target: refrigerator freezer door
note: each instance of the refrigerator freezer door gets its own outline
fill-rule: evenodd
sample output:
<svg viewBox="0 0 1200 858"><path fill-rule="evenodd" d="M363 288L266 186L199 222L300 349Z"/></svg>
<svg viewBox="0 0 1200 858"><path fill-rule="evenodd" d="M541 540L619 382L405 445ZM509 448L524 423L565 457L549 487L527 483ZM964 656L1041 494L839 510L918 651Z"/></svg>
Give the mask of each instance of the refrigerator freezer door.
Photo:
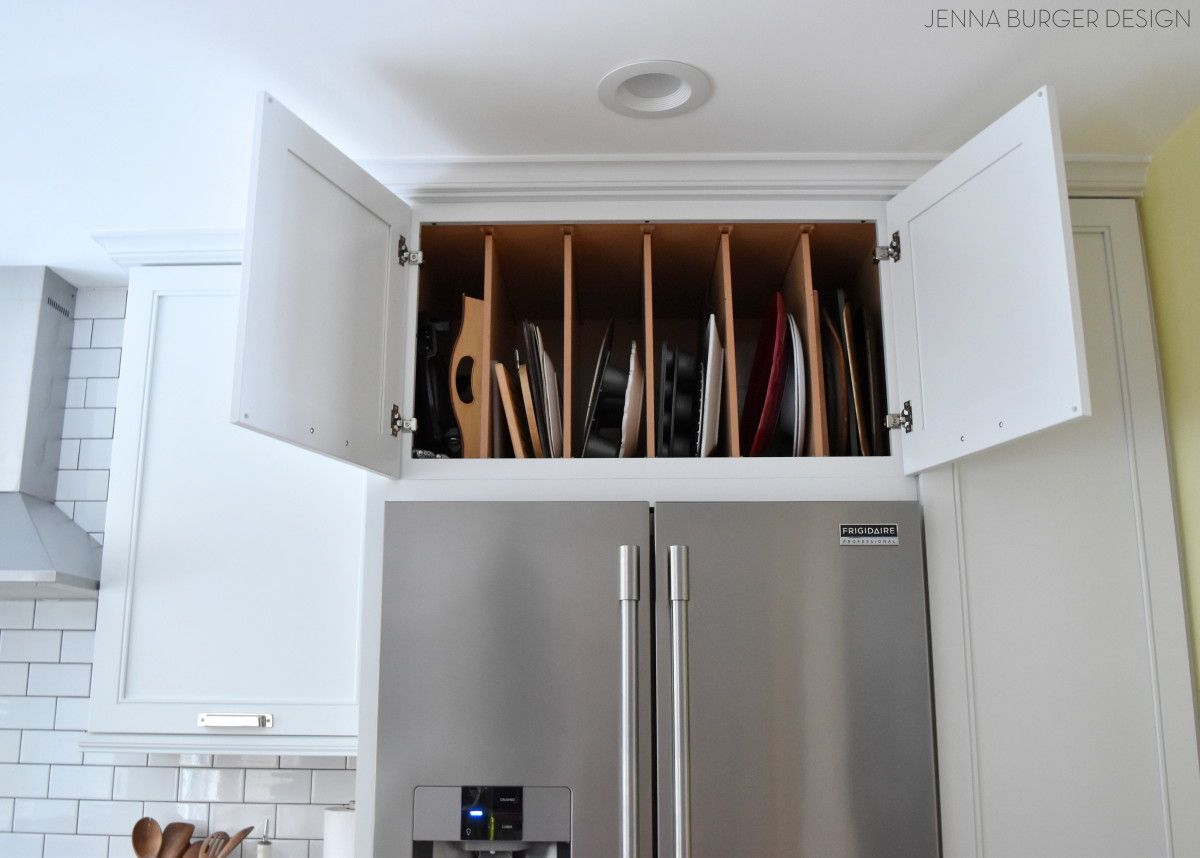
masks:
<svg viewBox="0 0 1200 858"><path fill-rule="evenodd" d="M572 858L611 858L619 854L621 815L622 634L630 604L636 605L638 721L639 730L638 793L650 797L650 563L648 506L642 503L402 503L387 504L381 640L374 855L411 856L415 790L419 787L510 786L570 789ZM640 855L650 856L652 816L647 808L637 815ZM622 574L632 554L621 546L639 546L635 578Z"/></svg>
<svg viewBox="0 0 1200 858"><path fill-rule="evenodd" d="M669 593L668 556L672 546L687 546L687 701L673 706L672 644L678 649L669 599L657 601L659 856L676 856L673 748L679 726L686 726L690 800L691 858L726 858L731 855L817 856L936 856L939 850L921 525L916 503L849 503L659 504L655 514L657 593ZM683 711L691 723L677 726L671 713Z"/></svg>

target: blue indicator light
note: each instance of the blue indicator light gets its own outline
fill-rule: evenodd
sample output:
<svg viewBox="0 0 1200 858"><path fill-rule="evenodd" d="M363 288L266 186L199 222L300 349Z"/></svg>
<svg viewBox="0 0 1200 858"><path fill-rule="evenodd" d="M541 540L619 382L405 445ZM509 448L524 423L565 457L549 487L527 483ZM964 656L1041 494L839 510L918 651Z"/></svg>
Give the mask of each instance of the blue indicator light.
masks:
<svg viewBox="0 0 1200 858"><path fill-rule="evenodd" d="M481 817L485 814L483 810L472 809L468 811L470 817Z"/></svg>

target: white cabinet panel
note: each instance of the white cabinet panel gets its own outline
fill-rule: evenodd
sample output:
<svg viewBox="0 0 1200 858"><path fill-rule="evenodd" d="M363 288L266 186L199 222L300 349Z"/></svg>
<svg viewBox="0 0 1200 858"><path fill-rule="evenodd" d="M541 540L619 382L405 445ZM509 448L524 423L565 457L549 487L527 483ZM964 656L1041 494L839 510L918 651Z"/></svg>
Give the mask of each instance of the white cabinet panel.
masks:
<svg viewBox="0 0 1200 858"><path fill-rule="evenodd" d="M891 264L895 323L896 392L913 406L913 432L895 433L902 445L905 472L911 474L1090 413L1088 391L1062 156L1052 90L1045 88L1033 94L888 203L887 223L899 236L900 258Z"/></svg>
<svg viewBox="0 0 1200 858"><path fill-rule="evenodd" d="M358 471L230 424L227 412L237 319L238 267L137 268L132 276L112 467L112 480L96 645L96 680L90 726L93 732L291 736L353 736L356 731L358 632L361 581L364 477ZM200 712L271 713L274 726L260 731L207 730L196 725Z"/></svg>
<svg viewBox="0 0 1200 858"><path fill-rule="evenodd" d="M398 404L409 353L402 345L407 303L407 271L399 255L400 241L412 238L410 209L377 181L265 93L260 97L246 243L233 410L234 422L299 446L395 477L399 475L402 443L390 433L392 404Z"/></svg>
<svg viewBox="0 0 1200 858"><path fill-rule="evenodd" d="M1133 201L1083 200L1073 205L1084 327L1087 340L1094 416L921 476L921 494L925 510L946 855L1113 857L1200 854L1200 780L1180 564L1177 552L1150 312Z"/></svg>

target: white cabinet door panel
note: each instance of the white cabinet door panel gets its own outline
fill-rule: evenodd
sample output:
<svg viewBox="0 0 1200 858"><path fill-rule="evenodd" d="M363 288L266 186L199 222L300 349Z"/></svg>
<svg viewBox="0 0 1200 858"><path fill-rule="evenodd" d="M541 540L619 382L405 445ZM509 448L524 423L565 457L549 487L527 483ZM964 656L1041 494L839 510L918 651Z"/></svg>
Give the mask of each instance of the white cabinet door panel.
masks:
<svg viewBox="0 0 1200 858"><path fill-rule="evenodd" d="M233 426L227 417L237 319L238 267L138 268L132 274L118 402L96 648L96 672L90 730L100 733L245 734L197 727L201 712L265 713L274 717L266 736L352 736L356 733L358 630L361 582L364 474L337 463Z"/></svg>
<svg viewBox="0 0 1200 858"><path fill-rule="evenodd" d="M1080 313L1061 150L1051 89L1045 88L1033 94L887 204L888 229L900 234L900 260L890 263L895 325L896 392L913 406L913 432L900 434L905 472L911 474L1090 413Z"/></svg>
<svg viewBox="0 0 1200 858"><path fill-rule="evenodd" d="M959 856L1055 856L1059 858L1116 858L1200 854L1200 770L1181 567L1178 555L1148 293L1133 200L1078 200L1073 207L1094 413L1091 418L921 475L925 520L945 854Z"/></svg>
<svg viewBox="0 0 1200 858"><path fill-rule="evenodd" d="M247 229L233 409L233 422L290 443L394 477L399 475L402 443L390 432L392 404L400 404L407 354L403 346L408 274L398 255L402 236L412 237L411 211L402 201L267 94L260 96Z"/></svg>

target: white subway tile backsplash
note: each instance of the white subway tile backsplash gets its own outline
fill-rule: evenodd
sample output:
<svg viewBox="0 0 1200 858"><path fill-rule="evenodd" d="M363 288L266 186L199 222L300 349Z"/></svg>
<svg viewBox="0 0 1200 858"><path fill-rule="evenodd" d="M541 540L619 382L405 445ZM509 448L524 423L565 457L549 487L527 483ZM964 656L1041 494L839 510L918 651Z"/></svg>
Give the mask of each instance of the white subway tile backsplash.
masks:
<svg viewBox="0 0 1200 858"><path fill-rule="evenodd" d="M177 785L179 770L175 768L159 767L117 767L114 772L113 798L118 800L173 801L176 797Z"/></svg>
<svg viewBox="0 0 1200 858"><path fill-rule="evenodd" d="M19 762L20 743L21 730L0 730L0 763L15 763Z"/></svg>
<svg viewBox="0 0 1200 858"><path fill-rule="evenodd" d="M84 349L90 347L91 343L93 320L76 318L74 322L71 349Z"/></svg>
<svg viewBox="0 0 1200 858"><path fill-rule="evenodd" d="M58 662L61 643L61 632L44 630L26 630L6 629L0 632L0 661L9 662Z"/></svg>
<svg viewBox="0 0 1200 858"><path fill-rule="evenodd" d="M226 755L218 754L213 757L212 765L219 768L278 768L280 759L276 756L252 755Z"/></svg>
<svg viewBox="0 0 1200 858"><path fill-rule="evenodd" d="M0 629L28 629L32 628L34 608L35 603L31 601L6 600L0 602Z"/></svg>
<svg viewBox="0 0 1200 858"><path fill-rule="evenodd" d="M63 632L60 654L60 662L67 663L91 663L94 645L94 631L83 631L71 630Z"/></svg>
<svg viewBox="0 0 1200 858"><path fill-rule="evenodd" d="M288 838L317 839L323 837L324 807L316 805L294 805L282 804L278 806L277 821L275 829L279 837Z"/></svg>
<svg viewBox="0 0 1200 858"><path fill-rule="evenodd" d="M121 348L90 348L88 349L72 349L68 374L70 378L95 378L99 377L116 378L119 374Z"/></svg>
<svg viewBox="0 0 1200 858"><path fill-rule="evenodd" d="M188 822L195 826L194 836L198 837L206 835L209 831L208 827L209 805L205 803L159 802L147 801L144 808L144 815L154 818L164 827L171 822Z"/></svg>
<svg viewBox="0 0 1200 858"><path fill-rule="evenodd" d="M4 784L4 793L10 797L25 797L44 798L48 795L49 765L39 765L0 764L0 784ZM0 855L5 854L0 850Z"/></svg>
<svg viewBox="0 0 1200 858"><path fill-rule="evenodd" d="M43 849L42 858L107 858L109 838L107 836L91 835L59 834L47 834Z"/></svg>
<svg viewBox="0 0 1200 858"><path fill-rule="evenodd" d="M79 289L77 295L75 313L75 318L123 318L125 313L127 290L123 288L103 287Z"/></svg>
<svg viewBox="0 0 1200 858"><path fill-rule="evenodd" d="M57 501L55 505L69 518L73 518L75 504L72 502Z"/></svg>
<svg viewBox="0 0 1200 858"><path fill-rule="evenodd" d="M29 665L25 663L0 663L0 695L25 695Z"/></svg>
<svg viewBox="0 0 1200 858"><path fill-rule="evenodd" d="M188 767L204 767L212 765L212 755L191 754L149 753L148 758L148 765L153 766Z"/></svg>
<svg viewBox="0 0 1200 858"><path fill-rule="evenodd" d="M49 729L53 727L55 702L53 698L37 698L21 696L2 696L0 700L0 729Z"/></svg>
<svg viewBox="0 0 1200 858"><path fill-rule="evenodd" d="M76 523L87 532L102 532L104 528L107 503L103 502L76 502L73 518Z"/></svg>
<svg viewBox="0 0 1200 858"><path fill-rule="evenodd" d="M0 854L6 858L43 858L43 849L44 835L39 834L0 833Z"/></svg>
<svg viewBox="0 0 1200 858"><path fill-rule="evenodd" d="M134 766L147 764L147 755L143 753L96 751L86 751L84 757L84 765L121 765Z"/></svg>
<svg viewBox="0 0 1200 858"><path fill-rule="evenodd" d="M346 757L346 768L348 769L355 770L357 767L357 756Z"/></svg>
<svg viewBox="0 0 1200 858"><path fill-rule="evenodd" d="M57 700L55 712L54 730L86 730L88 723L89 699L82 697L76 698L61 698Z"/></svg>
<svg viewBox="0 0 1200 858"><path fill-rule="evenodd" d="M134 825L143 814L143 803L138 801L101 801L81 800L79 803L77 832L81 834L95 834L122 835L128 839Z"/></svg>
<svg viewBox="0 0 1200 858"><path fill-rule="evenodd" d="M311 797L313 773L309 770L251 769L245 773L245 802L308 803Z"/></svg>
<svg viewBox="0 0 1200 858"><path fill-rule="evenodd" d="M118 380L114 378L88 378L86 387L85 402L85 407L108 408L115 408L117 401L117 390Z"/></svg>
<svg viewBox="0 0 1200 858"><path fill-rule="evenodd" d="M65 407L70 408L80 408L84 406L85 401L86 383L86 379L68 379Z"/></svg>
<svg viewBox="0 0 1200 858"><path fill-rule="evenodd" d="M59 470L57 490L58 498L65 501L106 501L108 494L108 480L109 472L105 470Z"/></svg>
<svg viewBox="0 0 1200 858"><path fill-rule="evenodd" d="M61 440L60 447L60 454L58 466L60 470L64 469L69 470L79 467L80 440L76 439Z"/></svg>
<svg viewBox="0 0 1200 858"><path fill-rule="evenodd" d="M206 802L242 802L245 771L236 769L218 769L184 768L179 771L179 786L178 799L187 802L197 801Z"/></svg>
<svg viewBox="0 0 1200 858"><path fill-rule="evenodd" d="M0 729L49 729L53 727L55 703L54 698L35 698L15 696L0 697Z"/></svg>
<svg viewBox="0 0 1200 858"><path fill-rule="evenodd" d="M90 346L94 348L121 347L123 337L124 319L98 319L92 325Z"/></svg>
<svg viewBox="0 0 1200 858"><path fill-rule="evenodd" d="M63 438L111 438L113 434L113 428L115 416L115 408L66 408L64 411Z"/></svg>
<svg viewBox="0 0 1200 858"><path fill-rule="evenodd" d="M104 469L106 472L110 465L112 449L112 441L108 439L85 439L80 442L78 467L82 469Z"/></svg>
<svg viewBox="0 0 1200 858"><path fill-rule="evenodd" d="M113 768L108 766L63 765L51 765L48 796L52 798L95 799L111 799L113 795Z"/></svg>
<svg viewBox="0 0 1200 858"><path fill-rule="evenodd" d="M248 826L255 826L255 832L247 838L260 836L265 821L269 819L271 834L275 835L276 806L272 804L235 804L215 803L210 806L210 817L209 822L211 831L225 831L231 833Z"/></svg>
<svg viewBox="0 0 1200 858"><path fill-rule="evenodd" d="M13 818L13 811L15 799L11 798L0 798L0 832L11 831Z"/></svg>
<svg viewBox="0 0 1200 858"><path fill-rule="evenodd" d="M25 730L22 735L22 744L20 762L25 763L57 763L78 764L82 762L82 752L79 746L79 741L83 734L75 731Z"/></svg>
<svg viewBox="0 0 1200 858"><path fill-rule="evenodd" d="M288 840L272 839L272 858L312 858L311 842L304 840ZM242 858L253 858L256 847L252 843L248 846L243 846Z"/></svg>
<svg viewBox="0 0 1200 858"><path fill-rule="evenodd" d="M27 694L31 696L87 697L90 689L91 664L32 664L30 668Z"/></svg>
<svg viewBox="0 0 1200 858"><path fill-rule="evenodd" d="M280 768L334 769L345 769L345 757L321 756L281 756L279 763Z"/></svg>
<svg viewBox="0 0 1200 858"><path fill-rule="evenodd" d="M75 833L78 806L76 801L60 799L40 799L20 798L15 801L13 824L13 830L19 832L42 833Z"/></svg>
<svg viewBox="0 0 1200 858"><path fill-rule="evenodd" d="M93 600L39 600L37 604L34 625L35 629L55 629L94 630L97 602Z"/></svg>
<svg viewBox="0 0 1200 858"><path fill-rule="evenodd" d="M328 805L346 803L354 799L356 772L352 770L317 770L313 772L311 802L315 804Z"/></svg>

